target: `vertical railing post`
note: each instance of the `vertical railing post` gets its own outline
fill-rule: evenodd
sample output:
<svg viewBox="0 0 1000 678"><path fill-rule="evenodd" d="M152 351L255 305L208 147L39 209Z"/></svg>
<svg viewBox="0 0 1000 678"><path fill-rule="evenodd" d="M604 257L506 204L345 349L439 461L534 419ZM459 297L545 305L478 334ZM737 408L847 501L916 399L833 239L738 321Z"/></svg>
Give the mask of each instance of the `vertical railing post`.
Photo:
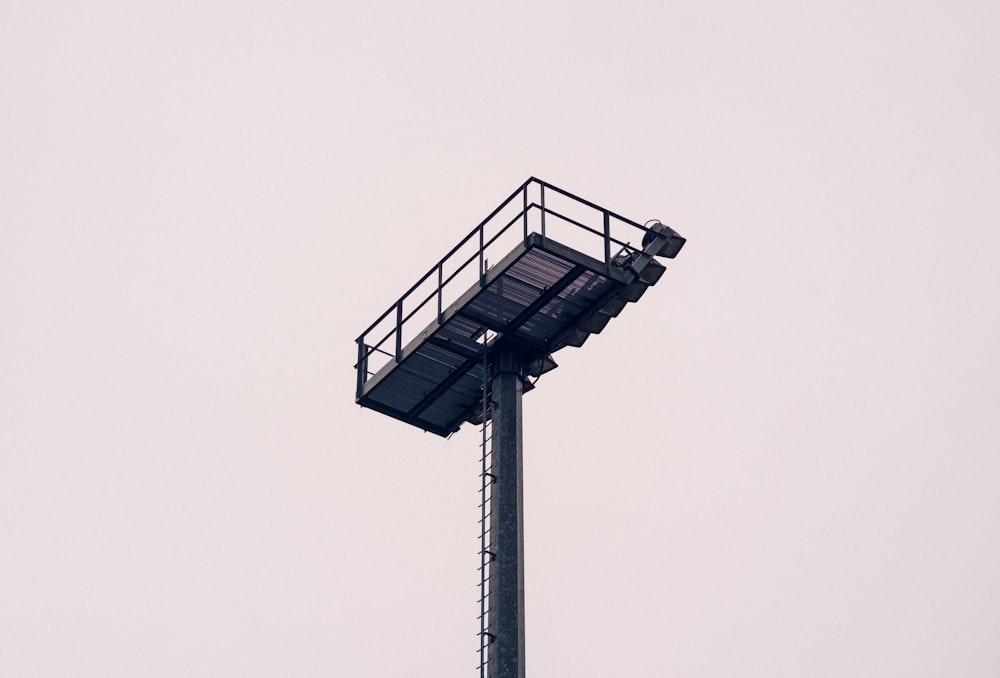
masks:
<svg viewBox="0 0 1000 678"><path fill-rule="evenodd" d="M524 186L523 193L523 233L524 241L527 242L529 229L528 218L528 187L531 182L527 182Z"/></svg>
<svg viewBox="0 0 1000 678"><path fill-rule="evenodd" d="M540 183L540 199L541 221L541 230L542 242L545 243L546 231L546 227L545 223L546 221L545 198L545 185Z"/></svg>
<svg viewBox="0 0 1000 678"><path fill-rule="evenodd" d="M397 364L401 362L402 354L402 335L403 313L403 300L402 298L397 302L396 311L396 326L395 349L395 360Z"/></svg>
<svg viewBox="0 0 1000 678"><path fill-rule="evenodd" d="M438 323L443 322L443 303L442 299L443 287L443 262L438 264L438 278L437 301L437 309Z"/></svg>
<svg viewBox="0 0 1000 678"><path fill-rule="evenodd" d="M480 274L479 278L480 282L480 287L485 287L485 275L484 244L484 225L480 223L479 230L479 270Z"/></svg>
<svg viewBox="0 0 1000 678"><path fill-rule="evenodd" d="M357 398L360 398L362 395L364 384L367 379L367 356L366 347L364 341L364 335L356 341L358 342L357 383Z"/></svg>
<svg viewBox="0 0 1000 678"><path fill-rule="evenodd" d="M608 212L604 210L603 215L604 239L604 249L605 271L606 274L610 274L611 265L610 256L611 247L610 232L610 216Z"/></svg>

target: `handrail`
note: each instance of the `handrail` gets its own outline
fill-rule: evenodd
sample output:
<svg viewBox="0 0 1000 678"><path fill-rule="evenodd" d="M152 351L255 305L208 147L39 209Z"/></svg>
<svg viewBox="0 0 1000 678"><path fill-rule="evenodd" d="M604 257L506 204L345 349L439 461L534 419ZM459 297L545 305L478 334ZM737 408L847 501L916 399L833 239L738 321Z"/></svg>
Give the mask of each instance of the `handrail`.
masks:
<svg viewBox="0 0 1000 678"><path fill-rule="evenodd" d="M357 338L358 348L359 392L368 375L361 375L362 368L367 371L368 357L377 352L399 361L401 357L403 325L437 297L437 313L439 320L443 311L443 289L478 258L480 284L484 283L486 271L485 250L507 232L519 220L523 220L525 239L528 235L529 214L532 209L538 209L541 216L542 237L545 238L545 215L551 215L604 240L603 255L605 267L610 270L611 262L610 250L612 242L624 248L639 249L610 235L610 218L646 233L647 229L638 223L535 177L530 177L515 190L385 311ZM545 205L545 190L549 190L594 210L603 216L602 231L580 222ZM488 224L520 194L523 208L487 240L484 232ZM445 277L444 272L445 264L477 235L479 239L479 250L467 258ZM437 276L437 288L404 313L404 306L416 290L435 275ZM395 312L396 316L393 328L371 345L365 341L368 335ZM531 185L539 186L540 204L529 199L528 192ZM395 335L395 345L389 352L381 347Z"/></svg>
<svg viewBox="0 0 1000 678"><path fill-rule="evenodd" d="M441 296L441 291L445 285L453 279L470 264L478 258L482 258L482 252L506 232L522 215L518 214L498 231L493 237L481 244L480 249L476 254L472 255L445 280L439 284L438 288L429 294L409 312L402 316L399 322L400 326L410 319L433 299ZM428 279L431 273L438 271L445 261L443 260L416 285L412 288L391 307L376 324L376 325L387 317L389 312L398 307L400 303L416 290L420 284ZM398 327L391 331L377 343L371 346L374 350L383 343L397 331ZM477 228L476 232L482 230Z"/></svg>
<svg viewBox="0 0 1000 678"><path fill-rule="evenodd" d="M399 298L404 299L425 281L446 261L475 235L500 211L522 192L526 190L529 184L537 180L533 178L529 178L505 200L484 219L464 238L454 247L433 267ZM396 304L394 303L358 337L357 341L361 341L367 333L384 320L394 309Z"/></svg>
<svg viewBox="0 0 1000 678"><path fill-rule="evenodd" d="M632 220L627 218L587 200L537 178L531 177L526 184L533 182L555 191L571 199L581 203L598 211L603 212L627 224L640 229L644 232L648 231L644 226Z"/></svg>

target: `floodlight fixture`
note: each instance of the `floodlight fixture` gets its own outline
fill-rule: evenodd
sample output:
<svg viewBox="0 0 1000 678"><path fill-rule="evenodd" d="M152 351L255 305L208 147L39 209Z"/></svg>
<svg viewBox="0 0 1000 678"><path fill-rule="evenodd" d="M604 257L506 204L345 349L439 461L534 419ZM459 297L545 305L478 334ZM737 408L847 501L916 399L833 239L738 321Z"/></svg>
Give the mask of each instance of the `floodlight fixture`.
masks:
<svg viewBox="0 0 1000 678"><path fill-rule="evenodd" d="M687 240L680 236L676 231L656 220L646 223L647 233L643 236L642 245L644 249L656 242L660 242L659 246L652 251L653 256L662 256L668 258L675 258Z"/></svg>

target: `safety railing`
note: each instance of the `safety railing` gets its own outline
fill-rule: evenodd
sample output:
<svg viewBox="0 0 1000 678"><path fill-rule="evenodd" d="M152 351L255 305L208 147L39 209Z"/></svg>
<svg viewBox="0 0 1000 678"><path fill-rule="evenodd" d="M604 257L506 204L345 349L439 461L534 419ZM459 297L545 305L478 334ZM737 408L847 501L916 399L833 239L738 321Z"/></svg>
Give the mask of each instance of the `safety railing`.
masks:
<svg viewBox="0 0 1000 678"><path fill-rule="evenodd" d="M647 229L642 225L548 183L532 177L511 194L394 303L358 337L357 386L358 398L362 395L365 382L388 364L402 360L404 347L422 331L436 321L443 322L446 309L466 291L476 285L485 286L492 256L494 264L533 234L556 241L603 263L608 272L617 256L641 250L640 242Z"/></svg>

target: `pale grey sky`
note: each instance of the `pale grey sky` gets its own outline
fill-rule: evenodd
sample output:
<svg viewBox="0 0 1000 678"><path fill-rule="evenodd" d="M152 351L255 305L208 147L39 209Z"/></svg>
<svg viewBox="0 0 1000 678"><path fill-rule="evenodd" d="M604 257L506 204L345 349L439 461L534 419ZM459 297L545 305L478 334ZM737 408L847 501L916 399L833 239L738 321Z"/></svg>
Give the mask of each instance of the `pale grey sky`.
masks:
<svg viewBox="0 0 1000 678"><path fill-rule="evenodd" d="M523 180L533 174L637 220L662 219L690 240L661 282L582 350L568 349L525 402L527 664L531 676L990 677L1000 674L1000 280L1000 57L996 2L683 3L5 2L0 14L0 675L24 677L474 676L477 657L477 434L471 427L446 441L353 405L355 336Z"/></svg>

